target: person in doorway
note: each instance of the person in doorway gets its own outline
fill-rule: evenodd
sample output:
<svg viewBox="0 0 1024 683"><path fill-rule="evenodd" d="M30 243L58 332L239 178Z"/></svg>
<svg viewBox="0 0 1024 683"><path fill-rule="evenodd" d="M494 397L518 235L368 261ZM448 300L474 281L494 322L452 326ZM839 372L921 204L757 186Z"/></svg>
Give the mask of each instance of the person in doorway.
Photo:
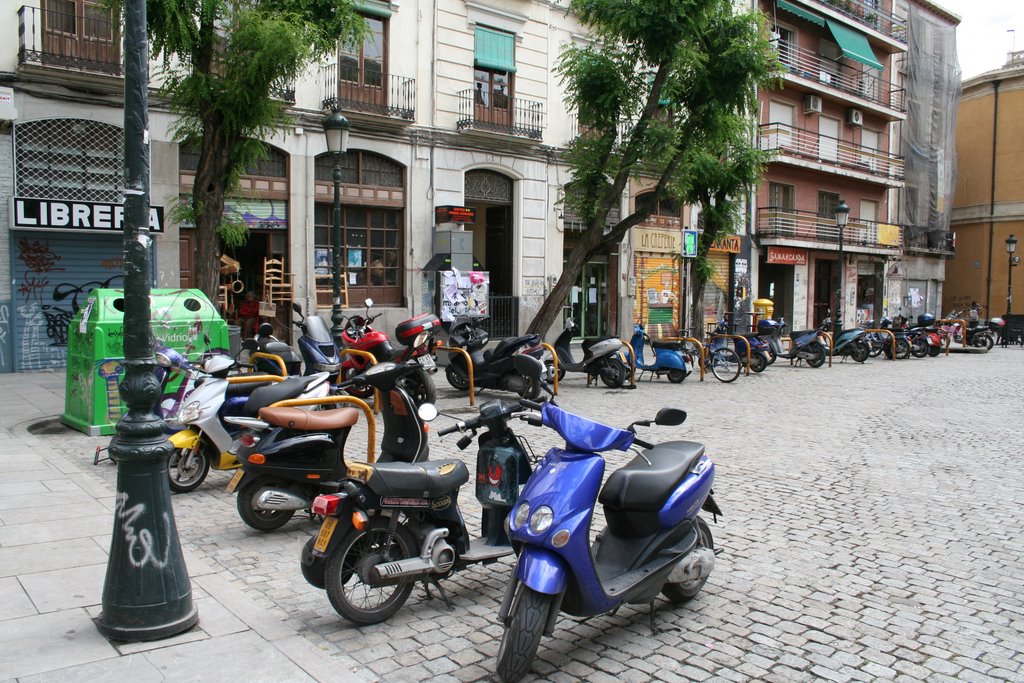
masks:
<svg viewBox="0 0 1024 683"><path fill-rule="evenodd" d="M238 306L238 323L241 327L241 332L242 338L248 338L254 336L256 328L258 324L259 308L259 303L253 291L249 290L245 296L245 300Z"/></svg>

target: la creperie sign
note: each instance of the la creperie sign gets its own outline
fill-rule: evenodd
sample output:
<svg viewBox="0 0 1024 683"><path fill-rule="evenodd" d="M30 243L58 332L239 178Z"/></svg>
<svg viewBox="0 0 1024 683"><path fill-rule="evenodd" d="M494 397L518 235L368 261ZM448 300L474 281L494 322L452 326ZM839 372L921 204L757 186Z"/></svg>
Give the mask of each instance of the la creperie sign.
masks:
<svg viewBox="0 0 1024 683"><path fill-rule="evenodd" d="M13 229L100 232L114 232L123 231L124 223L124 205L119 204L13 197L12 202ZM149 231L159 233L163 232L163 207L151 206L149 213Z"/></svg>

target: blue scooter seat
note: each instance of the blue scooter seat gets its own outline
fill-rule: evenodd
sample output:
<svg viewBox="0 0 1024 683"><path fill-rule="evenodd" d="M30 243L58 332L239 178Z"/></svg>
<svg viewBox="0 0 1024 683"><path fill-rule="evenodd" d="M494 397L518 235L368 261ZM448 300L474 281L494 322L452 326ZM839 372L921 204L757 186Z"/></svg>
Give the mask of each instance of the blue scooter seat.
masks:
<svg viewBox="0 0 1024 683"><path fill-rule="evenodd" d="M439 460L416 463L394 462L383 463L379 462L372 464L373 471L367 482L368 487L378 496L387 496L417 498L434 498L457 489L469 480L469 473L465 464L459 460Z"/></svg>
<svg viewBox="0 0 1024 683"><path fill-rule="evenodd" d="M616 511L657 511L662 507L670 494L704 452L704 444L687 441L671 441L657 445L640 456L634 457L629 463L612 474L599 494L599 501L606 509Z"/></svg>

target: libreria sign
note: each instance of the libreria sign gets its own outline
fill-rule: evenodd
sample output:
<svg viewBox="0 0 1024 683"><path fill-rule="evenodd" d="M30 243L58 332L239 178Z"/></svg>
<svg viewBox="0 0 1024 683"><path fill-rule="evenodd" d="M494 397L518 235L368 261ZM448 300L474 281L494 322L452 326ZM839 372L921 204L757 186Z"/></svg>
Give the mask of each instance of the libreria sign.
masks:
<svg viewBox="0 0 1024 683"><path fill-rule="evenodd" d="M61 201L16 197L12 199L14 220L12 228L18 229L103 232L123 231L124 207L120 204L73 201ZM153 232L163 232L163 207L151 206L149 214L149 230Z"/></svg>

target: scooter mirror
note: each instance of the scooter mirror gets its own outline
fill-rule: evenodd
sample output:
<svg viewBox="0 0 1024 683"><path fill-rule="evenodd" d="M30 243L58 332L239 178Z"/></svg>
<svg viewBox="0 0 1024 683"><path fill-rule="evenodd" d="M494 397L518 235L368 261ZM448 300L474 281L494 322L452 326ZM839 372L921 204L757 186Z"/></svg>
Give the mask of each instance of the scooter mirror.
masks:
<svg viewBox="0 0 1024 683"><path fill-rule="evenodd" d="M159 351L154 354L156 363L161 367L168 368L172 366L171 360L167 355Z"/></svg>
<svg viewBox="0 0 1024 683"><path fill-rule="evenodd" d="M241 348L250 352L254 351L258 351L259 347L258 343L255 339L251 338L247 338L241 341Z"/></svg>
<svg viewBox="0 0 1024 683"><path fill-rule="evenodd" d="M662 408L657 414L654 421L655 424L663 426L674 426L682 424L685 420L687 416L686 412L680 409L672 408Z"/></svg>
<svg viewBox="0 0 1024 683"><path fill-rule="evenodd" d="M513 355L513 363L517 372L533 380L540 380L544 371L544 367L540 360L528 355L520 354Z"/></svg>
<svg viewBox="0 0 1024 683"><path fill-rule="evenodd" d="M367 298L364 302L366 307L369 308L373 306L374 304L373 300L371 298Z"/></svg>
<svg viewBox="0 0 1024 683"><path fill-rule="evenodd" d="M425 422L433 421L439 414L438 410L434 404L430 403L421 403L417 410L418 416Z"/></svg>
<svg viewBox="0 0 1024 683"><path fill-rule="evenodd" d="M297 302L293 302L292 305L292 309L293 311L301 316L303 313L301 305Z"/></svg>

